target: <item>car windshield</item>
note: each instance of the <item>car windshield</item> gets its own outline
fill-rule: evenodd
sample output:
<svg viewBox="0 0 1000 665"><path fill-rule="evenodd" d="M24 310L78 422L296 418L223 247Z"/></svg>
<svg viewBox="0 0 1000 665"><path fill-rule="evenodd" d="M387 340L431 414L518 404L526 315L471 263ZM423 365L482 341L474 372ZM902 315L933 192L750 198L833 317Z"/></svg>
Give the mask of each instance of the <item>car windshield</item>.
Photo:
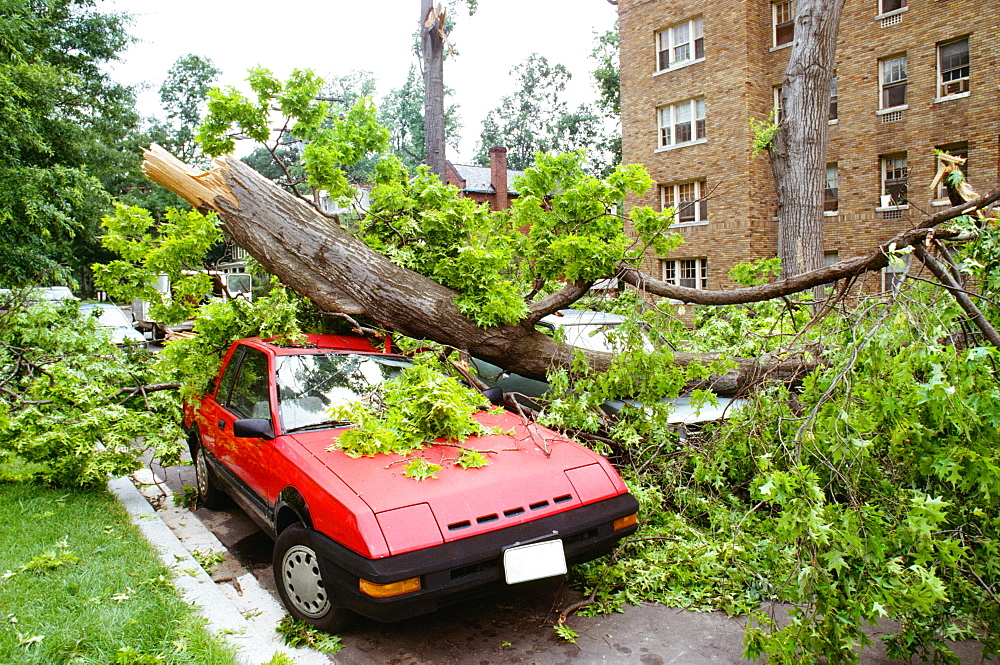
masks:
<svg viewBox="0 0 1000 665"><path fill-rule="evenodd" d="M115 307L95 307L91 308L80 308L86 315L95 316L98 320L100 326L113 328L131 327L131 323L126 317L123 311Z"/></svg>
<svg viewBox="0 0 1000 665"><path fill-rule="evenodd" d="M298 430L332 424L328 410L332 407L362 400L370 395L382 383L397 376L401 370L411 364L407 359L365 354L330 353L277 356L277 371L278 411L284 431Z"/></svg>
<svg viewBox="0 0 1000 665"><path fill-rule="evenodd" d="M618 324L605 324L601 325L585 324L572 324L561 327L565 343L577 347L595 351L603 351L608 352L612 351L613 347L606 334L615 328Z"/></svg>

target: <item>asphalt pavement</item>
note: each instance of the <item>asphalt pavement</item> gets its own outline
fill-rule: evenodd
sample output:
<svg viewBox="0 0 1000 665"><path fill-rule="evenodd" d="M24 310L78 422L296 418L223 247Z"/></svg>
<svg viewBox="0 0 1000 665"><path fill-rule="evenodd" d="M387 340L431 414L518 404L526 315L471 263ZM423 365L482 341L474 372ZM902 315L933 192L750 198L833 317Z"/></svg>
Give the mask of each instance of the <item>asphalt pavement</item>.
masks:
<svg viewBox="0 0 1000 665"><path fill-rule="evenodd" d="M626 608L623 613L596 617L573 616L568 624L579 634L574 644L558 640L552 626L561 610L583 598L558 578L516 585L503 594L444 609L433 614L388 625L360 618L352 629L340 634L345 647L333 656L285 647L273 628L284 614L278 599L271 570L271 540L238 508L216 511L174 505L173 497L194 486L193 466L180 466L140 472L135 479L145 501L128 482L113 481L112 487L171 570L186 600L201 607L212 630L238 647L243 664L259 665L268 661L275 651L283 651L301 665L336 663L343 665L491 665L495 664L580 665L716 665L754 662L742 659L744 621L716 612L700 613L653 604ZM954 644L963 665L999 662L982 660L977 642ZM861 665L891 665L880 642L862 653ZM222 552L224 560L207 574L189 552ZM889 624L872 631L875 637L892 629Z"/></svg>

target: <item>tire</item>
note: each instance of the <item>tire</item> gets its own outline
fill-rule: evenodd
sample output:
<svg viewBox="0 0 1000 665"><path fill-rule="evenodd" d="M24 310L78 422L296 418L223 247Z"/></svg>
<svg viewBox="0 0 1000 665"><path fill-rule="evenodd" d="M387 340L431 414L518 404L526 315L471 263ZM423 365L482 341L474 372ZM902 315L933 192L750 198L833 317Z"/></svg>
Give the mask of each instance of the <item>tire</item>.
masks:
<svg viewBox="0 0 1000 665"><path fill-rule="evenodd" d="M349 624L352 614L348 610L335 606L322 575L316 553L309 544L308 531L298 523L283 530L275 542L272 564L276 585L284 605L293 618L304 621L325 632L338 632Z"/></svg>
<svg viewBox="0 0 1000 665"><path fill-rule="evenodd" d="M196 479L196 487L199 505L209 509L217 509L225 507L227 503L226 496L218 487L215 481L213 470L208 465L202 445L196 445L195 450L194 462Z"/></svg>

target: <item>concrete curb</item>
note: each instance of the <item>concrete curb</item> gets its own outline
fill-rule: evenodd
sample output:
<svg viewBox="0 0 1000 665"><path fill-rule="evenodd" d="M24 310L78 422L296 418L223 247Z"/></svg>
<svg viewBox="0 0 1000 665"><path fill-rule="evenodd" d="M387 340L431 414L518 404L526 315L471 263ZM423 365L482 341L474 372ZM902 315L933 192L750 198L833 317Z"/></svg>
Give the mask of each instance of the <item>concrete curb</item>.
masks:
<svg viewBox="0 0 1000 665"><path fill-rule="evenodd" d="M261 665L271 659L275 652L284 653L299 665L329 665L332 658L314 651L292 648L280 643L280 638L273 630L275 624L285 613L275 599L257 585L251 574L239 578L243 603L265 618L270 628L270 635L262 634L259 626L255 627L207 573L177 536L152 507L127 476L109 481L108 487L128 512L132 521L155 549L160 560L171 572L174 584L179 590L184 600L196 607L206 619L209 631L233 645L240 663L247 665ZM218 542L193 514L188 513L184 516L186 527L195 530L200 526L208 538Z"/></svg>

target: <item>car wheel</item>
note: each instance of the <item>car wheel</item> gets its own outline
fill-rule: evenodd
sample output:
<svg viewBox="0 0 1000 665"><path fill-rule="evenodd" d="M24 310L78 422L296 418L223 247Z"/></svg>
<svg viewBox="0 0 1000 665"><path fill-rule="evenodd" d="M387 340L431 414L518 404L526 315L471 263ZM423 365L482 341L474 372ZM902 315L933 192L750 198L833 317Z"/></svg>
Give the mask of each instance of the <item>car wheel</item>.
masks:
<svg viewBox="0 0 1000 665"><path fill-rule="evenodd" d="M309 544L308 531L297 523L283 530L275 542L273 561L273 571L279 593L286 608L294 618L304 621L323 631L336 632L346 626L351 615L348 610L334 606L320 568L316 553Z"/></svg>
<svg viewBox="0 0 1000 665"><path fill-rule="evenodd" d="M209 468L203 448L199 444L195 450L195 457L194 461L196 481L196 486L199 504L210 509L216 509L225 507L226 502L224 493L215 485L213 471Z"/></svg>

